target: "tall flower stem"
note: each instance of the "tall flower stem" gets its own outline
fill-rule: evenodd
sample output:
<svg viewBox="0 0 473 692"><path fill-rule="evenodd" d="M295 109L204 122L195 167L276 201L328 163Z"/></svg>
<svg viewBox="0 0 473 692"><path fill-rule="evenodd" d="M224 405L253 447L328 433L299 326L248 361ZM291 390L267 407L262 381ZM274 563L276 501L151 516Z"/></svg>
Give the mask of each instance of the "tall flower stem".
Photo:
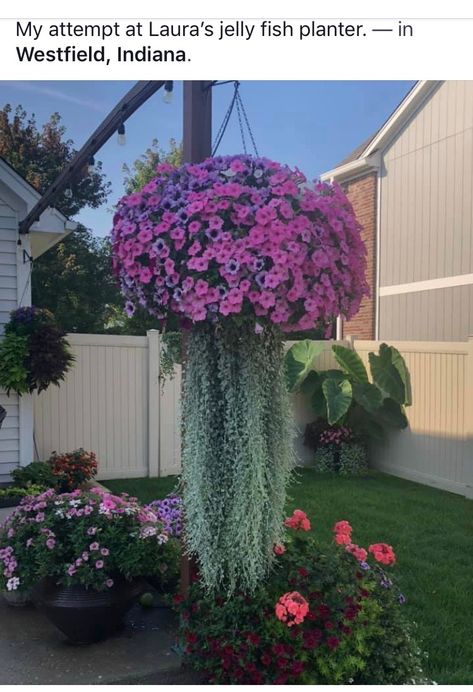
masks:
<svg viewBox="0 0 473 692"><path fill-rule="evenodd" d="M225 588L229 595L237 589L252 590L269 572L273 556L273 546L280 538L287 484L293 464L291 415L283 368L283 347L280 332L274 327L267 327L258 335L250 325L217 327L206 324L193 329L188 339L183 391L183 419L185 423L183 453L183 489L186 520L185 538L188 553L196 558L203 581L208 589Z"/></svg>

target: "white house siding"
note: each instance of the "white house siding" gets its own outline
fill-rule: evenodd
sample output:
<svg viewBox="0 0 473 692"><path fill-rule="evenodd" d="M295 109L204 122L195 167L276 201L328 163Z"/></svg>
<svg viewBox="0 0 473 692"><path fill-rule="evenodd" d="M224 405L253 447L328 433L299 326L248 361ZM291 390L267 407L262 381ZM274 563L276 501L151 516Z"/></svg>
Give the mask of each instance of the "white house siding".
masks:
<svg viewBox="0 0 473 692"><path fill-rule="evenodd" d="M3 326L8 320L10 311L16 308L18 299L17 292L17 218L16 213L5 201L0 198L0 334L3 334ZM8 396L0 390L0 403L7 411L7 416L0 430L0 483L10 480L10 472L19 465L19 411L18 398L15 394Z"/></svg>
<svg viewBox="0 0 473 692"><path fill-rule="evenodd" d="M473 81L445 81L438 86L383 152L381 175L379 266L380 306L379 335L381 339L450 340L464 339L473 332L473 290L472 286L473 260ZM451 286L420 292L411 285L406 293L406 284L453 277ZM382 295L385 287L391 287L390 293L399 291L398 295ZM460 275L463 279L464 287L457 284Z"/></svg>

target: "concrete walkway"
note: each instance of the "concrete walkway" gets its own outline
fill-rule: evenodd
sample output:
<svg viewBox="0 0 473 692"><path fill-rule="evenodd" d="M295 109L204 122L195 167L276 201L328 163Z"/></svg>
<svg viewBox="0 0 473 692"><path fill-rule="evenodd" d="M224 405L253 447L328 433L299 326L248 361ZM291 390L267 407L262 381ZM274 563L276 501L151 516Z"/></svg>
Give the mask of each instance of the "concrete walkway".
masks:
<svg viewBox="0 0 473 692"><path fill-rule="evenodd" d="M88 645L71 645L64 637L44 616L32 607L19 608L8 606L0 596L0 684L175 684L199 682L198 676L181 668L181 659L173 649L177 625L176 617L170 610L163 608L144 609L137 605L129 612L124 630L104 642Z"/></svg>

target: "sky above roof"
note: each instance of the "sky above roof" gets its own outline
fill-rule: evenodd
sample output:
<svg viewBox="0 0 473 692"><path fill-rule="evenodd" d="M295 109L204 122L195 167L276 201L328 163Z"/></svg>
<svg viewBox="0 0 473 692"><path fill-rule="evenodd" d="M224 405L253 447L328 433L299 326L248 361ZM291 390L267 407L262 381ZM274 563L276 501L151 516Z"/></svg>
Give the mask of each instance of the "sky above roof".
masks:
<svg viewBox="0 0 473 692"><path fill-rule="evenodd" d="M414 81L248 81L241 83L240 90L260 154L300 168L311 179L332 168L382 125L413 85ZM54 112L60 112L68 135L78 149L133 83L117 81L26 82L2 81L0 104L22 105L29 113L35 113L39 126ZM112 192L107 203L97 210L84 209L77 219L102 237L110 231L113 207L123 193L123 164L132 164L156 138L165 150L170 139L182 140L182 83L176 82L172 104L163 103L161 90L146 103L126 123L126 146L119 146L115 137L111 138L95 157L103 162L103 169L112 184ZM233 94L233 84L213 88L213 134L218 131ZM239 153L243 150L236 112L218 149L221 154Z"/></svg>

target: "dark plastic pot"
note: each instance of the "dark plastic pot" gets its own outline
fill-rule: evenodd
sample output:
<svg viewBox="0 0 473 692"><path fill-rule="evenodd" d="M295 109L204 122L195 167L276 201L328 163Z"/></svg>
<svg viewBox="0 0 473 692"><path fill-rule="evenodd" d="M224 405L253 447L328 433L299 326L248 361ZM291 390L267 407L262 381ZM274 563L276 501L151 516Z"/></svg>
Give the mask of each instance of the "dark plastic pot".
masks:
<svg viewBox="0 0 473 692"><path fill-rule="evenodd" d="M6 508L15 507L19 505L21 499L23 499L16 496L9 496L11 497L5 496L7 497L0 498L0 509L2 508Z"/></svg>
<svg viewBox="0 0 473 692"><path fill-rule="evenodd" d="M69 640L75 643L91 643L103 640L115 633L121 626L125 615L143 591L143 582L139 580L128 581L119 577L114 580L114 586L107 590L98 592L80 585L70 586L57 585L52 579L42 580L35 589L34 596L35 603L39 609Z"/></svg>

